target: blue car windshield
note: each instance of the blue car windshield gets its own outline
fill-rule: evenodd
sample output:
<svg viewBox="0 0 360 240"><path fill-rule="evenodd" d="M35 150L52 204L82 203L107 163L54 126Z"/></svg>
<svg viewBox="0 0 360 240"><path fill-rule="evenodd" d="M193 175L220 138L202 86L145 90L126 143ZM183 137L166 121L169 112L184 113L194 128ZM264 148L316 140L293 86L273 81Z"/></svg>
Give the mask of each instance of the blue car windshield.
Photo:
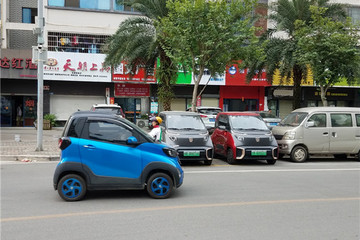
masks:
<svg viewBox="0 0 360 240"><path fill-rule="evenodd" d="M235 115L229 117L232 129L235 130L269 130L264 121L257 116L236 115Z"/></svg>
<svg viewBox="0 0 360 240"><path fill-rule="evenodd" d="M170 115L166 117L166 124L168 129L179 130L206 130L205 126L203 122L200 117L201 116L195 115Z"/></svg>

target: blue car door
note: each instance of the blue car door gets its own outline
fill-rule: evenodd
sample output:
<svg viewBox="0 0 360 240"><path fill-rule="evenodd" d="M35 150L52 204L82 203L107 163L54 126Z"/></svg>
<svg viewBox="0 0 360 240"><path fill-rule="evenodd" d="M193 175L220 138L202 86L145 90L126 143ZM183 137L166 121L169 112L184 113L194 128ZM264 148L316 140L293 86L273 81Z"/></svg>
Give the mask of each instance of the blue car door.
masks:
<svg viewBox="0 0 360 240"><path fill-rule="evenodd" d="M137 149L136 145L127 145L126 140L133 135L133 130L124 124L119 122L108 120L103 120L89 119L85 126L85 138L79 140L80 157L83 164L89 168L97 176L120 178L127 178L134 179L139 178L142 170L142 165L141 152Z"/></svg>

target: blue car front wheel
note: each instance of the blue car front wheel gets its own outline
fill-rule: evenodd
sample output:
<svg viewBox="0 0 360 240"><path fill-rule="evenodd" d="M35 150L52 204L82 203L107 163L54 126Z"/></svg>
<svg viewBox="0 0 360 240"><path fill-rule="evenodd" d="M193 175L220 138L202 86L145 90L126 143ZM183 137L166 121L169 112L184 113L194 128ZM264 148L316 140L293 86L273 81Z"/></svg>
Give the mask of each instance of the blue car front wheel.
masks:
<svg viewBox="0 0 360 240"><path fill-rule="evenodd" d="M57 189L60 196L62 198L67 201L76 201L80 200L85 196L86 192L86 184L83 178L78 175L74 174L68 174L61 178L61 179L58 184L58 188Z"/></svg>
<svg viewBox="0 0 360 240"><path fill-rule="evenodd" d="M173 182L171 178L168 174L162 173L156 173L152 175L151 175L148 180L146 189L148 193L152 198L161 199L168 198L171 194L173 190L174 187Z"/></svg>

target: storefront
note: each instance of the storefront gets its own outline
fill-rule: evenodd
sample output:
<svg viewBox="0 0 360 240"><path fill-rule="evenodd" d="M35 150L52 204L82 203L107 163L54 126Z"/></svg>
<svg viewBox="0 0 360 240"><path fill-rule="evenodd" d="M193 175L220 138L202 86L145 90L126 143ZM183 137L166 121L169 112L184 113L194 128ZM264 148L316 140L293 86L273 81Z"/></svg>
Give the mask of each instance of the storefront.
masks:
<svg viewBox="0 0 360 240"><path fill-rule="evenodd" d="M113 102L118 104L123 108L126 118L136 123L137 119L144 118L146 114L150 114L150 90L150 85L156 84L156 80L154 75L154 71L146 72L145 68L138 67L134 73L131 73L127 68L127 66L124 62L117 66L114 70L112 81L114 85L114 97ZM152 111L157 113L158 109ZM155 99L151 101L157 103Z"/></svg>
<svg viewBox="0 0 360 240"><path fill-rule="evenodd" d="M21 50L1 49L1 56L0 71L1 79L1 127L22 126L33 126L33 123L37 115L36 107L37 109L37 66L31 62L31 58L32 54L30 50Z"/></svg>
<svg viewBox="0 0 360 240"><path fill-rule="evenodd" d="M80 110L90 110L93 104L108 103L112 97L113 87L111 83L111 68L102 66L106 55L102 54L72 53L67 52L48 52L48 62L44 66L44 83L47 87L44 91L44 96L48 94L49 102L49 112L56 115L58 121L64 123L73 112Z"/></svg>
<svg viewBox="0 0 360 240"><path fill-rule="evenodd" d="M252 78L252 80L247 84L246 79L247 69L242 69L236 64L235 64L227 68L226 75L226 86L220 86L220 96L219 103L220 107L222 107L224 111L261 111L267 108L267 103L265 97L265 87L270 85L265 76L265 71L263 71Z"/></svg>
<svg viewBox="0 0 360 240"><path fill-rule="evenodd" d="M328 106L347 107L360 107L360 87L333 87L328 90L326 94L326 98L328 102ZM303 87L304 102L304 106L312 107L313 106L323 106L320 95L320 89L317 87Z"/></svg>

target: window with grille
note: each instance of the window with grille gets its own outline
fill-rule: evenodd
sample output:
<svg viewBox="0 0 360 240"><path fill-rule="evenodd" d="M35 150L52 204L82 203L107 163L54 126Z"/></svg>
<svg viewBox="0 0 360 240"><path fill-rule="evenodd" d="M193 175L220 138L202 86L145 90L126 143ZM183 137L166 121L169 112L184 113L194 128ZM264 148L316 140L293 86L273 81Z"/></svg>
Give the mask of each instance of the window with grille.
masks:
<svg viewBox="0 0 360 240"><path fill-rule="evenodd" d="M78 34L68 33L48 32L48 51L68 52L89 53L103 53L106 40L109 36L103 35L96 35Z"/></svg>

